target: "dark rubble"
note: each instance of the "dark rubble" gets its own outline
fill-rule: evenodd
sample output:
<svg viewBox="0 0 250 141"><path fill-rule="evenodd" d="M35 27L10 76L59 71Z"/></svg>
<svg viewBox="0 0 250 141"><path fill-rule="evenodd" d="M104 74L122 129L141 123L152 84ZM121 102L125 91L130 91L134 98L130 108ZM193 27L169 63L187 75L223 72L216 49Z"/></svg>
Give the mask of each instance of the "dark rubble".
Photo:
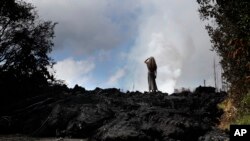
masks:
<svg viewBox="0 0 250 141"><path fill-rule="evenodd" d="M153 93L129 92L125 93L116 88L106 89L97 88L92 91L87 91L83 88L76 86L75 88L62 91L57 94L43 95L28 99L24 102L17 103L13 111L2 114L0 118L0 134L9 134L18 133L32 136L47 137L86 138L90 140L105 141L223 141L228 140L228 134L216 128L216 125L219 121L222 112L216 105L225 99L227 93L216 93L212 90L208 88L198 87L194 93L187 92L177 93L170 95L159 92Z"/></svg>

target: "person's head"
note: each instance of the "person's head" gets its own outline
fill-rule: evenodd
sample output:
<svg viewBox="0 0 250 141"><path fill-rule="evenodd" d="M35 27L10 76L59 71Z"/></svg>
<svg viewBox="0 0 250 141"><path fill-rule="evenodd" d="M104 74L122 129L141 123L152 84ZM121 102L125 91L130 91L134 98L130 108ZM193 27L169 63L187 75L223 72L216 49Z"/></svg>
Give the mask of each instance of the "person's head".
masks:
<svg viewBox="0 0 250 141"><path fill-rule="evenodd" d="M155 60L154 57L151 56L148 61L147 64L148 70L152 72L156 71L157 69L157 65Z"/></svg>

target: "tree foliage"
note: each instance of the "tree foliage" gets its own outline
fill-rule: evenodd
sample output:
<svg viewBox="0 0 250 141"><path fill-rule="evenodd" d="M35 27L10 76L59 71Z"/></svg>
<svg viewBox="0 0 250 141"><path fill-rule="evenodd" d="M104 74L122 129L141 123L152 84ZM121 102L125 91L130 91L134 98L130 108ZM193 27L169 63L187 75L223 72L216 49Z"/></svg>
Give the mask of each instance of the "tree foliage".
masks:
<svg viewBox="0 0 250 141"><path fill-rule="evenodd" d="M21 0L1 0L0 3L0 78L1 87L12 85L12 86L18 86L19 90L21 89L26 91L33 89L33 90L48 84L49 80L54 81L53 77L48 71L48 67L52 67L54 63L52 59L48 55L52 50L53 44L52 40L54 36L54 31L55 23L48 21L41 21L38 16L32 5L25 2Z"/></svg>
<svg viewBox="0 0 250 141"><path fill-rule="evenodd" d="M250 14L250 2L242 0L197 0L200 6L199 11L201 19L209 23L206 28L211 39L212 44L214 49L222 59L220 62L224 71L223 77L231 84L231 89L237 89L237 94L233 95L236 97L240 97L242 94L246 94L249 88L250 84Z"/></svg>

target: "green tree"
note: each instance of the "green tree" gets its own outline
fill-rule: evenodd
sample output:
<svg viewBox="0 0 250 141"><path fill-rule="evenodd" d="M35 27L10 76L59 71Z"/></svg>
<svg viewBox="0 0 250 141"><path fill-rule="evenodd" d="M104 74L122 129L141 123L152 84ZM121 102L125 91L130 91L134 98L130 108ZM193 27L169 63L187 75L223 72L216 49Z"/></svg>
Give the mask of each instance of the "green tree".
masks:
<svg viewBox="0 0 250 141"><path fill-rule="evenodd" d="M0 78L0 87L4 88L9 87L11 90L11 87L18 87L18 91L28 91L37 90L41 87L48 85L48 81L54 81L53 76L49 73L48 68L53 66L54 62L48 55L52 50L53 44L52 40L54 36L54 28L56 24L50 21L41 21L34 8L32 5L21 0L1 0L0 3Z"/></svg>
<svg viewBox="0 0 250 141"><path fill-rule="evenodd" d="M235 99L240 98L245 94L249 88L250 84L250 30L250 2L242 0L197 0L200 6L199 10L201 19L210 23L205 27L208 31L209 36L211 37L211 41L213 45L213 49L222 57L221 64L224 71L223 77L231 84L231 89L235 89L233 96Z"/></svg>
<svg viewBox="0 0 250 141"><path fill-rule="evenodd" d="M250 14L250 2L243 0L197 0L200 7L199 9L200 17L203 21L209 22L206 28L210 37L211 37L212 47L218 54L222 58L220 62L224 71L223 76L230 85L230 90L228 99L222 103L225 112L221 119L220 128L228 128L231 123L246 123L247 120L249 125L249 109L250 87Z"/></svg>

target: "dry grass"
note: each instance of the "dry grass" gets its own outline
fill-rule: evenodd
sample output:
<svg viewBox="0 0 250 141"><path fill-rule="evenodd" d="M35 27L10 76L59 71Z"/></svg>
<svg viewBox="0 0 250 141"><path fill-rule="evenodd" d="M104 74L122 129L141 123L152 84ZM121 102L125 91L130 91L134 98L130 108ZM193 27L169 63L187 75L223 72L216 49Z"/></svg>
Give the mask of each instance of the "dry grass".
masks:
<svg viewBox="0 0 250 141"><path fill-rule="evenodd" d="M246 124L250 125L250 91L248 91L248 93L243 97L242 97L241 101L238 101L239 105L237 109L236 106L235 108L233 99L229 97L225 101L218 105L219 108L223 109L224 113L221 119L221 121L219 125L219 128L225 130L225 129L229 129L230 124L239 124L237 125Z"/></svg>
<svg viewBox="0 0 250 141"><path fill-rule="evenodd" d="M217 106L222 109L223 109L224 113L221 118L220 123L218 126L220 129L225 130L229 130L230 124L235 120L237 111L236 107L233 104L233 103L232 99L228 98Z"/></svg>

